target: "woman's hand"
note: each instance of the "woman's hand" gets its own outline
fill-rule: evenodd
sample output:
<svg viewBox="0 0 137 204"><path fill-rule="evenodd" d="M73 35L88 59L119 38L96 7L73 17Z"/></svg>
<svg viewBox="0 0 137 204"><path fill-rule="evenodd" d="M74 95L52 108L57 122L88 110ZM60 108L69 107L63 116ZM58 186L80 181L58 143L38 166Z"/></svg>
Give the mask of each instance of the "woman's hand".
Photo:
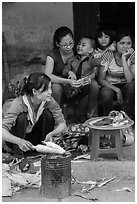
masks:
<svg viewBox="0 0 137 204"><path fill-rule="evenodd" d="M70 81L68 81L71 86L73 86L74 83L76 83L76 80L72 79L67 79Z"/></svg>
<svg viewBox="0 0 137 204"><path fill-rule="evenodd" d="M131 55L134 51L134 50L135 49L131 48L129 49L128 49L126 53L122 54L122 59L126 59L127 60Z"/></svg>
<svg viewBox="0 0 137 204"><path fill-rule="evenodd" d="M118 88L116 90L117 95L117 99L118 103L122 104L123 100L123 98L121 90Z"/></svg>
<svg viewBox="0 0 137 204"><path fill-rule="evenodd" d="M69 70L68 76L69 74L68 78L70 79L74 79L75 81L77 78L74 72L70 71Z"/></svg>
<svg viewBox="0 0 137 204"><path fill-rule="evenodd" d="M45 140L43 142L45 141L46 142L50 141L51 143L53 141L52 136L53 138L52 132L51 132L47 134Z"/></svg>
<svg viewBox="0 0 137 204"><path fill-rule="evenodd" d="M22 139L21 138L18 144L19 148L23 151L25 152L30 150L34 148L31 146L33 146L29 141Z"/></svg>

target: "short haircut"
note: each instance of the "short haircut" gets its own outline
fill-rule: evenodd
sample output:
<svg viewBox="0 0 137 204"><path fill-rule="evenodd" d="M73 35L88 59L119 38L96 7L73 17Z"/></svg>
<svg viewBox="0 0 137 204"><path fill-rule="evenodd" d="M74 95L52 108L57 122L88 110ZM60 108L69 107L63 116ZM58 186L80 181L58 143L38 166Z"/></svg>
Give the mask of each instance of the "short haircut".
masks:
<svg viewBox="0 0 137 204"><path fill-rule="evenodd" d="M92 48L95 49L96 45L95 39L91 36L87 35L86 35L82 37L81 38L80 40L84 38L89 39L91 44Z"/></svg>

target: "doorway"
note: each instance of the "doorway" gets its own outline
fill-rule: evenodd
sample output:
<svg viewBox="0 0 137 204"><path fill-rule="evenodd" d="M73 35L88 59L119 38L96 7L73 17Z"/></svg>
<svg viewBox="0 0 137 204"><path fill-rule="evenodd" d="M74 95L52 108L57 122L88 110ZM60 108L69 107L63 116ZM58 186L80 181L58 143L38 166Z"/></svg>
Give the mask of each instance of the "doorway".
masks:
<svg viewBox="0 0 137 204"><path fill-rule="evenodd" d="M103 3L100 3L100 18L99 25L103 25L108 26L108 27L114 29L112 30L117 30L122 27L125 27L129 29L133 32L134 32L135 28L135 3L133 2L107 2Z"/></svg>
<svg viewBox="0 0 137 204"><path fill-rule="evenodd" d="M126 27L130 29L134 37L135 27L135 2L74 2L73 4L73 8L74 34L75 42L77 43L82 36L85 35L89 35L95 37L95 33L98 26L103 25L107 26L114 30L116 30L122 27Z"/></svg>
<svg viewBox="0 0 137 204"><path fill-rule="evenodd" d="M99 5L99 3L91 2L93 3L85 2L77 2L73 3L73 11L74 33L74 39L76 43L77 43L82 36L89 35L94 37L95 35L96 28L98 23Z"/></svg>

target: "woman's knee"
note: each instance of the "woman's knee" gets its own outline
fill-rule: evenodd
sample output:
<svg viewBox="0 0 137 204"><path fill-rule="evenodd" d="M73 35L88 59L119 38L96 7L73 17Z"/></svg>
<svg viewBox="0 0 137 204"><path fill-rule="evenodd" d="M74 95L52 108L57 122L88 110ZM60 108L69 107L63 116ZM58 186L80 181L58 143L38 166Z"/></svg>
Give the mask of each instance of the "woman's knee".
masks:
<svg viewBox="0 0 137 204"><path fill-rule="evenodd" d="M91 84L89 86L91 94L95 94L98 95L99 93L100 88L98 83L94 80L93 80Z"/></svg>
<svg viewBox="0 0 137 204"><path fill-rule="evenodd" d="M43 118L43 124L44 130L46 128L48 132L49 129L49 132L53 130L54 128L55 121L52 113L47 109L45 109L42 114Z"/></svg>
<svg viewBox="0 0 137 204"><path fill-rule="evenodd" d="M62 91L62 85L57 83L53 83L52 86L52 90L57 93L63 92Z"/></svg>
<svg viewBox="0 0 137 204"><path fill-rule="evenodd" d="M128 94L135 93L135 82L133 81L126 84L126 92L128 92Z"/></svg>
<svg viewBox="0 0 137 204"><path fill-rule="evenodd" d="M54 121L53 114L47 109L45 109L42 114L45 119L53 123L54 123Z"/></svg>
<svg viewBox="0 0 137 204"><path fill-rule="evenodd" d="M101 100L106 101L107 101L110 100L108 101L112 100L113 102L114 95L113 91L110 89L106 87L103 87L100 91L100 96Z"/></svg>
<svg viewBox="0 0 137 204"><path fill-rule="evenodd" d="M18 117L16 121L16 122L15 126L12 127L10 131L11 133L16 135L17 136L21 138L24 138L26 133L26 129L27 123L26 125L27 117L27 113L21 113Z"/></svg>
<svg viewBox="0 0 137 204"><path fill-rule="evenodd" d="M62 87L62 85L57 83L53 83L52 86L52 95L56 101L60 104L61 99L63 90Z"/></svg>
<svg viewBox="0 0 137 204"><path fill-rule="evenodd" d="M99 91L99 85L97 81L93 80L90 85L90 87L91 87L96 90Z"/></svg>

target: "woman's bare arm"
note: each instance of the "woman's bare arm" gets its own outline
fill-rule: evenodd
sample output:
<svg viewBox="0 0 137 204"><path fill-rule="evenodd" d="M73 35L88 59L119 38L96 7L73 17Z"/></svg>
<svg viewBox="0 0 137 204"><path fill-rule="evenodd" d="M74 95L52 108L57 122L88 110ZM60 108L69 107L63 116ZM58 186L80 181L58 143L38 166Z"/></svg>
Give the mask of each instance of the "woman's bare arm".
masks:
<svg viewBox="0 0 137 204"><path fill-rule="evenodd" d="M56 83L67 84L72 84L73 82L73 80L72 79L68 79L54 75L53 73L54 65L54 61L52 57L48 56L47 57L45 67L45 74L49 76L50 77L52 82Z"/></svg>
<svg viewBox="0 0 137 204"><path fill-rule="evenodd" d="M131 65L131 67L129 67L125 58L123 56L122 58L123 66L124 70L124 74L127 81L128 82L132 82L130 81L134 80L135 72L135 65Z"/></svg>
<svg viewBox="0 0 137 204"><path fill-rule="evenodd" d="M25 140L13 135L7 130L4 128L2 130L2 139L5 141L15 144L17 144L22 151L27 151L33 149L32 146L32 145L29 141Z"/></svg>

